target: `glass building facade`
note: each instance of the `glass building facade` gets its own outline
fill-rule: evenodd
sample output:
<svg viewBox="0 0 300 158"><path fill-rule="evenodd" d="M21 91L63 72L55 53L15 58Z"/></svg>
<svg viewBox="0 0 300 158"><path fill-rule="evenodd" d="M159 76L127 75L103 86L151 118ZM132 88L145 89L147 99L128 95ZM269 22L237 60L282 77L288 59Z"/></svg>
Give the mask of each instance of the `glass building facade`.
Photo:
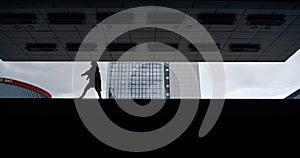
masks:
<svg viewBox="0 0 300 158"><path fill-rule="evenodd" d="M109 70L108 85L109 89L108 94L108 98L113 98L124 99L129 98L138 99L142 99L167 98L169 94L166 93L166 83L164 79L167 76L164 72L167 63L157 62L113 62L109 64L108 72Z"/></svg>
<svg viewBox="0 0 300 158"><path fill-rule="evenodd" d="M300 89L296 91L287 97L286 99L300 99Z"/></svg>
<svg viewBox="0 0 300 158"><path fill-rule="evenodd" d="M108 89L107 94L108 98L115 99L157 99L180 98L200 98L200 93L198 64L193 64L197 71L197 76L196 80L191 78L191 71L187 69L183 63L156 62L110 62L108 68L108 76L107 85ZM181 86L186 86L185 91L181 91L183 90Z"/></svg>

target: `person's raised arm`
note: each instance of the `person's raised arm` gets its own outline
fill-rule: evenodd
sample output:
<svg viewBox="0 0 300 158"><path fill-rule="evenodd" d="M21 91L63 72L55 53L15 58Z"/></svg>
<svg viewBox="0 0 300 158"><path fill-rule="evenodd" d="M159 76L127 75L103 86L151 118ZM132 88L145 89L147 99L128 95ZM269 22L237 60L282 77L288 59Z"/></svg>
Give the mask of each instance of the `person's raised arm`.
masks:
<svg viewBox="0 0 300 158"><path fill-rule="evenodd" d="M91 67L90 69L85 72L86 73L81 74L81 76L85 76L88 75L91 70Z"/></svg>

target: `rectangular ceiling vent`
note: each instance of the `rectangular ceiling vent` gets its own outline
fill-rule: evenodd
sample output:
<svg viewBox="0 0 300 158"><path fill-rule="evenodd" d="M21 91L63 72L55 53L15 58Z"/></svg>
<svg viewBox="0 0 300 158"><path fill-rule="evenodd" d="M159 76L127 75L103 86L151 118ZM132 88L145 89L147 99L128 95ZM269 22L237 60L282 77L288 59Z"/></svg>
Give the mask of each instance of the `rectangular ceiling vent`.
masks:
<svg viewBox="0 0 300 158"><path fill-rule="evenodd" d="M258 52L261 48L259 44L233 44L229 46L229 52Z"/></svg>
<svg viewBox="0 0 300 158"><path fill-rule="evenodd" d="M132 48L136 46L136 43L111 43L107 48L108 51L127 51Z"/></svg>
<svg viewBox="0 0 300 158"><path fill-rule="evenodd" d="M80 43L66 43L66 49L69 51L78 51L79 47L80 47Z"/></svg>
<svg viewBox="0 0 300 158"><path fill-rule="evenodd" d="M57 51L57 46L56 44L48 43L47 44L46 43L42 44L26 44L25 50L26 49L29 51Z"/></svg>
<svg viewBox="0 0 300 158"><path fill-rule="evenodd" d="M103 13L98 13L96 18L97 22L98 23L109 17L114 14L116 13L110 12L105 12Z"/></svg>
<svg viewBox="0 0 300 158"><path fill-rule="evenodd" d="M104 23L113 24L124 24L133 23L135 18L135 15L132 13L126 13L113 15L116 14L113 12L103 12L101 13L97 13L96 19L97 23L101 22L107 18L111 16L114 15L114 18L110 18Z"/></svg>
<svg viewBox="0 0 300 158"><path fill-rule="evenodd" d="M271 15L273 14L267 15L262 15L257 14L253 15L248 15L247 20L247 25L255 25L272 26L279 26L281 25L286 21L285 16L286 15L280 15L282 14L278 15L279 14L275 15Z"/></svg>
<svg viewBox="0 0 300 158"><path fill-rule="evenodd" d="M179 49L179 45L176 43L166 43L162 44L158 43L152 43L148 45L148 47L149 51L154 52L174 52L172 51L177 50Z"/></svg>
<svg viewBox="0 0 300 158"><path fill-rule="evenodd" d="M85 14L81 13L47 13L48 17L47 19L48 23L56 25L68 25L81 24L85 24L85 20L86 18Z"/></svg>
<svg viewBox="0 0 300 158"><path fill-rule="evenodd" d="M148 13L147 18L149 23L152 24L182 24L185 19L186 21L186 18L184 14L167 13Z"/></svg>
<svg viewBox="0 0 300 158"><path fill-rule="evenodd" d="M94 43L83 43L85 44L77 43L66 43L66 49L69 51L78 51L81 46L81 49L79 50L84 51L96 51L97 45Z"/></svg>
<svg viewBox="0 0 300 158"><path fill-rule="evenodd" d="M37 24L37 18L35 14L27 13L22 14L24 13L20 14L0 14L0 23L3 25L12 25L21 24L19 25L26 24Z"/></svg>
<svg viewBox="0 0 300 158"><path fill-rule="evenodd" d="M198 17L198 21L202 24L220 25L232 25L236 22L237 18L236 19L236 14L199 14Z"/></svg>

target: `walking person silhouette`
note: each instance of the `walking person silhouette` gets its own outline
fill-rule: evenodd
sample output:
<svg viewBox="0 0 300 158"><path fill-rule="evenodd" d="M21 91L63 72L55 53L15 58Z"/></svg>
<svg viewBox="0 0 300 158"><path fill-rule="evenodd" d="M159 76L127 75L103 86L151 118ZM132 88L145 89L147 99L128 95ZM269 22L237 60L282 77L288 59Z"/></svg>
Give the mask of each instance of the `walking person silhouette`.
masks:
<svg viewBox="0 0 300 158"><path fill-rule="evenodd" d="M91 64L91 68L81 75L82 76L80 77L87 76L86 80L90 79L89 80L89 82L86 86L82 94L79 98L83 98L87 92L90 88L95 88L96 92L98 93L99 99L102 99L101 94L102 89L101 88L101 78L99 68L97 62L98 61L92 61Z"/></svg>

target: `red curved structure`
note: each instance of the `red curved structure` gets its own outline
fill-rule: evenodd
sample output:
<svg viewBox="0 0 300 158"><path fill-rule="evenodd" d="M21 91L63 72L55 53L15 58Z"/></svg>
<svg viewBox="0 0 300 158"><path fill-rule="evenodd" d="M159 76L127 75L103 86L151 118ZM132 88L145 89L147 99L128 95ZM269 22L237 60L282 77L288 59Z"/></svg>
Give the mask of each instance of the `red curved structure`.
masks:
<svg viewBox="0 0 300 158"><path fill-rule="evenodd" d="M31 90L35 91L42 94L48 98L52 98L51 94L44 90L40 88L30 84L23 82L15 80L8 78L1 78L0 76L0 83L10 84L13 85L17 86Z"/></svg>

